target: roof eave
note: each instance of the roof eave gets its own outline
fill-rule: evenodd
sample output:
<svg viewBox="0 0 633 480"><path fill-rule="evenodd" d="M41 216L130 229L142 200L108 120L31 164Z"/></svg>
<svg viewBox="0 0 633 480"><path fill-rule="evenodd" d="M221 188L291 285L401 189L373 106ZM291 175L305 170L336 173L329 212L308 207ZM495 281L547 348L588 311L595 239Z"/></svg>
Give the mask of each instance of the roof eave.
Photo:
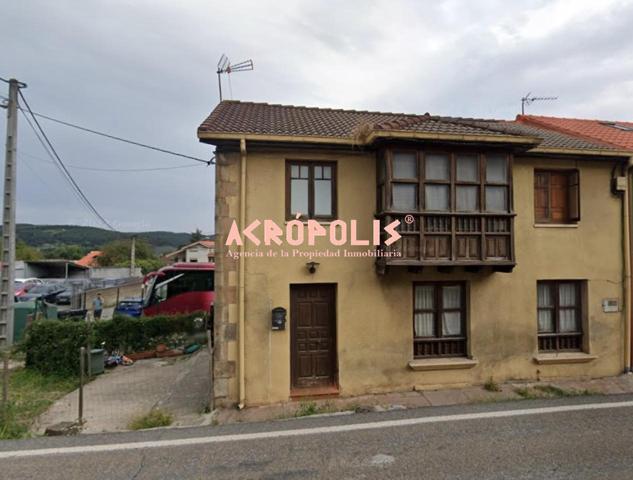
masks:
<svg viewBox="0 0 633 480"><path fill-rule="evenodd" d="M633 157L633 151L621 150L584 149L583 149L548 147L540 147L540 146L529 150L525 153L551 154L572 155L612 157Z"/></svg>
<svg viewBox="0 0 633 480"><path fill-rule="evenodd" d="M507 135L489 135L433 133L380 130L372 132L368 135L366 143L369 144L380 138L408 139L419 140L429 140L457 142L470 142L483 143L528 145L537 145L542 142L542 139L535 137Z"/></svg>

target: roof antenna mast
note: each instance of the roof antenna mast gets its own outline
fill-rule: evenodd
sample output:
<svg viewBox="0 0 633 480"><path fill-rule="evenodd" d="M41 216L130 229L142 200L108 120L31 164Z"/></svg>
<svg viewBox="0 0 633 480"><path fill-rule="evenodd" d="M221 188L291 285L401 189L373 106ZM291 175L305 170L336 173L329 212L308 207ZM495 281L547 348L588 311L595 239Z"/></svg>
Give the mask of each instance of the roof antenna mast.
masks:
<svg viewBox="0 0 633 480"><path fill-rule="evenodd" d="M531 96L531 92L528 92L525 96L521 98L521 114L524 115L525 110L525 106L529 105L534 102L537 101L553 101L558 99L558 97L541 97Z"/></svg>
<svg viewBox="0 0 633 480"><path fill-rule="evenodd" d="M217 67L218 82L219 92L219 98L221 102L223 99L222 92L221 75L225 74L229 75L234 72L249 71L254 69L254 65L252 59L245 60L236 64L231 64L229 58L224 54L222 54L218 62Z"/></svg>

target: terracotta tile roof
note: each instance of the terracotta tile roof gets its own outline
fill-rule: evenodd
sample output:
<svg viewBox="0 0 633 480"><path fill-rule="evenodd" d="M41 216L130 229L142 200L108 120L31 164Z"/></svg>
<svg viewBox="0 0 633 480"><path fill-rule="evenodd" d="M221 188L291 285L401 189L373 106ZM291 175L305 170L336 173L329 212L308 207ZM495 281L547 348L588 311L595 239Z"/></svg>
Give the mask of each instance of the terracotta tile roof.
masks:
<svg viewBox="0 0 633 480"><path fill-rule="evenodd" d="M389 113L280 105L233 101L222 101L200 126L198 132L202 132L294 136L307 136L341 138L351 138L357 128L367 124L375 130L390 130L428 133L468 135L503 136L505 133L463 122L457 118L445 118L428 115L416 115L400 113Z"/></svg>
<svg viewBox="0 0 633 480"><path fill-rule="evenodd" d="M535 123L531 119L548 117L519 116L516 121L436 116L428 114L420 115L321 108L234 101L224 101L219 103L199 128L198 133L213 138L213 134L260 135L291 137L313 137L339 139L352 139L358 129L366 126L372 132L388 131L445 135L465 135L515 139L528 143L538 144L538 148L550 148L580 150L598 150L609 151L622 150L622 146L577 133ZM633 143L633 132L622 132L630 135Z"/></svg>
<svg viewBox="0 0 633 480"><path fill-rule="evenodd" d="M75 262L77 264L81 266L88 267L96 267L98 264L98 257L104 254L102 251L91 251L83 257Z"/></svg>
<svg viewBox="0 0 633 480"><path fill-rule="evenodd" d="M538 147L543 148L573 149L580 150L617 150L617 147L612 146L605 143L590 139L586 139L582 137L564 133L554 130L527 124L517 121L485 121L489 128L495 128L508 133L516 135L523 135L535 137L542 139Z"/></svg>
<svg viewBox="0 0 633 480"><path fill-rule="evenodd" d="M564 118L527 115L519 115L516 122L538 126L560 132L611 145L617 148L627 150L633 150L633 122L617 121L607 121L586 119Z"/></svg>

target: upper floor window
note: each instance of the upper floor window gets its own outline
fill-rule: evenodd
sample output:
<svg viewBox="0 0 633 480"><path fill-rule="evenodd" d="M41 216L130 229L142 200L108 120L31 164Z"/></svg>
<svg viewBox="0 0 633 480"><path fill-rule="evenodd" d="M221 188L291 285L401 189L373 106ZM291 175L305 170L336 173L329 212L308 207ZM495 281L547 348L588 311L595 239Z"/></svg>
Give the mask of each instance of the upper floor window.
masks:
<svg viewBox="0 0 633 480"><path fill-rule="evenodd" d="M534 189L535 223L550 223L559 224L574 223L580 220L579 174L577 170L536 170L534 176Z"/></svg>
<svg viewBox="0 0 633 480"><path fill-rule="evenodd" d="M288 161L286 165L286 217L290 219L300 214L301 218L332 219L336 217L336 162Z"/></svg>
<svg viewBox="0 0 633 480"><path fill-rule="evenodd" d="M378 172L378 204L397 211L478 212L507 213L511 210L510 193L511 180L509 155L502 153L461 153L407 150L395 150L385 157L379 157ZM391 187L391 198L384 198L386 183Z"/></svg>

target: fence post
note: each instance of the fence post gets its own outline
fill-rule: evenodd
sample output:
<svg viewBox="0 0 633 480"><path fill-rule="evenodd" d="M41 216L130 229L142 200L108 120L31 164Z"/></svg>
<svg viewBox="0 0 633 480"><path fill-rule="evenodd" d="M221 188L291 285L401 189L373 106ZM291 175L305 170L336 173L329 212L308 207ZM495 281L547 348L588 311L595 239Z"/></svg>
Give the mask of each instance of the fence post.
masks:
<svg viewBox="0 0 633 480"><path fill-rule="evenodd" d="M214 395L215 397L214 388L214 348L212 335L212 331L209 329L207 329L207 344L210 356L209 360L210 376L209 399L209 411L213 411L215 406Z"/></svg>
<svg viewBox="0 0 633 480"><path fill-rule="evenodd" d="M83 395L84 379L85 363L86 347L80 347L80 385L79 390L78 411L78 421L81 426L84 422L83 415Z"/></svg>

